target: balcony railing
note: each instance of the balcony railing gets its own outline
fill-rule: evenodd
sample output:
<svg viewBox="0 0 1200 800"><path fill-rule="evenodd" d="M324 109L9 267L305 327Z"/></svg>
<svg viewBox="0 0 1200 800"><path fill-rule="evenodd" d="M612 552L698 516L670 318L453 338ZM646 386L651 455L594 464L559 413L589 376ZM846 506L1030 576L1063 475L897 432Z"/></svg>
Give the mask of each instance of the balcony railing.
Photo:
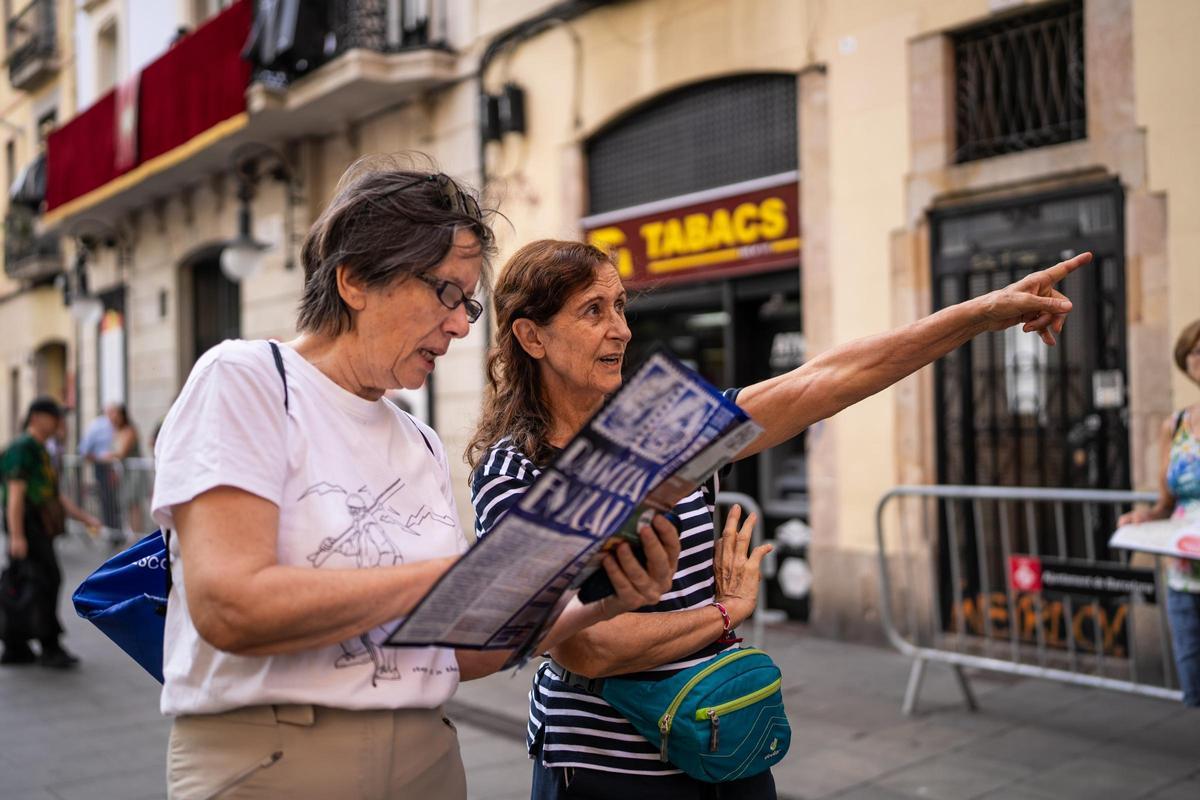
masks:
<svg viewBox="0 0 1200 800"><path fill-rule="evenodd" d="M32 0L27 6L8 20L6 28L7 60L11 82L14 88L21 90L29 88L53 72L56 67L56 20L53 0Z"/></svg>
<svg viewBox="0 0 1200 800"><path fill-rule="evenodd" d="M13 204L4 219L4 250L5 272L9 277L20 280L41 281L52 278L62 271L62 254L57 236L37 233L35 225L37 211L22 204Z"/></svg>
<svg viewBox="0 0 1200 800"><path fill-rule="evenodd" d="M411 48L428 46L431 42L433 16L439 3L434 0L340 0L333 4L337 39L337 51L342 52L354 48L361 48L383 52L391 52Z"/></svg>
<svg viewBox="0 0 1200 800"><path fill-rule="evenodd" d="M132 162L117 158L116 122L118 113L117 92L112 91L49 134L45 203L53 224L73 210L61 208L134 171L157 175L163 172L152 164L170 153L183 164L193 159L179 159L178 148L191 145L198 152L205 149L205 135L219 140L222 124L237 129L239 116L246 110L245 91L250 75L250 65L239 56L251 26L250 0L240 0L179 41L141 70L137 100L137 153ZM174 185L164 177L165 186Z"/></svg>
<svg viewBox="0 0 1200 800"><path fill-rule="evenodd" d="M395 53L427 47L441 41L442 0L333 0L324 6L302 7L296 19L284 18L282 4L255 2L256 30L263 34L252 49L252 58L255 62L255 81L280 87L352 50L358 49L382 53ZM280 33L278 37L267 37L266 32ZM279 41L289 41L285 47L278 47ZM287 25L294 26L291 30L280 30Z"/></svg>

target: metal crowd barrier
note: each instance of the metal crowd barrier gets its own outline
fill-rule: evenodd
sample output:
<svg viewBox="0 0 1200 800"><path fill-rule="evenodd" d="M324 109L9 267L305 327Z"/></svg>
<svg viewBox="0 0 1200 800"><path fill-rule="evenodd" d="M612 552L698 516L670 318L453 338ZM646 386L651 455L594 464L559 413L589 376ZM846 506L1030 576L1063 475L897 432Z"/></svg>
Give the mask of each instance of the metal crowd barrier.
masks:
<svg viewBox="0 0 1200 800"><path fill-rule="evenodd" d="M67 454L62 457L60 484L62 493L82 508L101 520L102 528L95 538L101 538L116 547L152 531L156 527L150 515L150 505L153 486L154 466L151 458L132 458L110 464L92 463L77 455ZM83 527L71 521L70 530L83 531Z"/></svg>
<svg viewBox="0 0 1200 800"><path fill-rule="evenodd" d="M1172 658L1161 557L1140 553L1135 560L1152 565L1153 597L1146 597L1150 587L1147 577L1137 578L1139 590L1114 594L1136 584L1127 581L1109 585L1108 595L1048 592L1040 584L1042 574L1054 580L1093 581L1083 573L1132 575L1129 551L1108 551L1107 542L1118 516L1136 502L1154 502L1155 494L1119 491L959 486L899 486L884 494L876 508L876 531L880 576L880 617L887 639L913 661L901 711L908 716L914 711L928 661L951 665L968 708L978 708L964 669L968 667L1179 701L1181 696ZM1017 591L1014 581L1025 588L1034 574L1042 591Z"/></svg>
<svg viewBox="0 0 1200 800"><path fill-rule="evenodd" d="M756 513L756 523L752 534L751 549L762 543L764 538L764 516L758 502L749 495L740 492L720 491L716 497L717 512L714 517L714 537L718 539L723 526L723 516L720 512L721 507L727 508L735 504L740 505L743 511L743 520L748 513ZM750 644L761 648L765 645L763 629L766 607L766 598L767 590L765 575L760 578L760 582L755 613L751 617L752 634L749 638Z"/></svg>

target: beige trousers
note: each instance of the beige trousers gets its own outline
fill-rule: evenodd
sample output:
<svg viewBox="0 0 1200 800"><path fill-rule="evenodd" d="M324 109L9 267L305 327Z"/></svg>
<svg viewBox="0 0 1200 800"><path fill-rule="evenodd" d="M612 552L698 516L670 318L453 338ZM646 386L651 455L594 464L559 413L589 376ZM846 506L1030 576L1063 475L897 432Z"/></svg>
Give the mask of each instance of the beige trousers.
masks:
<svg viewBox="0 0 1200 800"><path fill-rule="evenodd" d="M466 800L466 781L456 731L441 709L417 709L354 711L307 705L252 706L219 714L176 717L170 735L167 764L168 797L172 800L233 800L243 798L283 798L301 800L412 798L422 800Z"/></svg>

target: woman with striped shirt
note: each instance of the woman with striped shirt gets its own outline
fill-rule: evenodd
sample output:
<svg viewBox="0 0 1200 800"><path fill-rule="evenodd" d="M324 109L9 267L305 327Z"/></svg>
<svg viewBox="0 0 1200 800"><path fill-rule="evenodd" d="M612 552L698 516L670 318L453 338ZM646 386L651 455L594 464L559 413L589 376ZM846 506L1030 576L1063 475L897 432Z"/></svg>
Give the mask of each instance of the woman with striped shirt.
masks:
<svg viewBox="0 0 1200 800"><path fill-rule="evenodd" d="M774 798L775 788L770 772L716 786L693 779L660 760L659 751L614 709L586 688L578 676L664 678L734 645L733 628L752 613L757 595L760 562L770 545L746 553L753 516L741 523L739 511L731 511L722 539L713 542L714 479L678 503L680 555L672 585L658 603L599 623L550 649L552 660L538 667L530 696L528 742L533 764L533 798ZM631 335L624 317L626 294L611 256L590 245L542 239L519 249L509 260L494 291L496 342L488 356L487 393L480 424L468 448L477 535L485 536L621 382L622 360ZM1071 303L1052 287L1068 273L1091 260L1086 253L1002 289L941 311L908 326L833 349L787 374L727 394L766 429L738 458L745 458L793 437L808 426L888 386L982 332L1021 323L1052 345Z"/></svg>

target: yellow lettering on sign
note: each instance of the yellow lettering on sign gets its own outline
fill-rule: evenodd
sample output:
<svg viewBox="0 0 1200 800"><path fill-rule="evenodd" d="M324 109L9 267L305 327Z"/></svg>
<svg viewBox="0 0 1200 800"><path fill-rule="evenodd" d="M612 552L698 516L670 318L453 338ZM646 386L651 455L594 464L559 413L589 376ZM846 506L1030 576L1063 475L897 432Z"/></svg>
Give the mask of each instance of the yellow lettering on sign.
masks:
<svg viewBox="0 0 1200 800"><path fill-rule="evenodd" d="M645 222L638 229L644 243L648 269L652 274L728 262L745 257L740 248L765 242L773 253L791 252L799 248L799 238L784 238L791 233L787 202L781 197L769 197L759 202L743 202L733 208L719 207L709 212L697 212Z"/></svg>
<svg viewBox="0 0 1200 800"><path fill-rule="evenodd" d="M735 236L739 244L751 244L758 240L758 229L757 225L758 207L751 203L744 203L737 206L734 210L732 217Z"/></svg>
<svg viewBox="0 0 1200 800"><path fill-rule="evenodd" d="M671 218L664 223L664 230L662 246L662 257L670 257L688 252L682 226L679 219Z"/></svg>
<svg viewBox="0 0 1200 800"><path fill-rule="evenodd" d="M768 198L762 202L759 208L761 222L759 230L763 239L770 240L782 237L787 231L788 226L787 209L785 202L780 198Z"/></svg>
<svg viewBox="0 0 1200 800"><path fill-rule="evenodd" d="M713 211L707 244L707 249L713 249L736 246L729 211L723 208Z"/></svg>
<svg viewBox="0 0 1200 800"><path fill-rule="evenodd" d="M626 242L626 236L619 227L610 227L593 230L588 235L588 243L601 249L615 254L619 275L623 280L633 277L633 258L630 249L624 246Z"/></svg>
<svg viewBox="0 0 1200 800"><path fill-rule="evenodd" d="M709 223L708 216L703 213L688 214L684 219L684 226L688 252L700 252L708 247L708 233Z"/></svg>
<svg viewBox="0 0 1200 800"><path fill-rule="evenodd" d="M664 224L660 221L654 221L642 225L639 232L644 241L648 258L652 260L662 257L662 235Z"/></svg>

